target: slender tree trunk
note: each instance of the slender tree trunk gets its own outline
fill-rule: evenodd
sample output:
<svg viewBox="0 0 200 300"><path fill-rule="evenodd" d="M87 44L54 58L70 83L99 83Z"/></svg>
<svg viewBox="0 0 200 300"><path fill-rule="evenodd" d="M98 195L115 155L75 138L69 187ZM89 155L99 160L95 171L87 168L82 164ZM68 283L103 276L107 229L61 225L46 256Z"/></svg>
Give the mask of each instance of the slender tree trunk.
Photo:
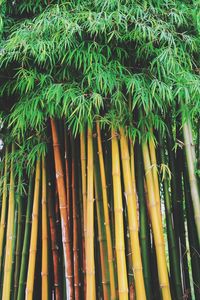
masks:
<svg viewBox="0 0 200 300"><path fill-rule="evenodd" d="M138 142L136 145L136 181L137 185L138 197L140 212L140 237L141 251L143 266L143 271L146 291L146 295L148 300L152 299L151 277L150 259L151 255L150 250L151 246L150 243L150 239L149 226L148 219L147 210L145 202L145 195L143 181L144 183L144 169L142 160L142 156L141 147Z"/></svg>
<svg viewBox="0 0 200 300"><path fill-rule="evenodd" d="M134 273L135 283L136 295L137 299L146 299L146 295L144 283L142 264L139 239L138 228L137 200L136 193L136 189L135 178L133 178L134 182L132 180L130 164L130 160L127 137L126 139L124 131L121 127L120 132L121 138L120 136L121 153L123 172L126 201L128 214L128 220L130 236L131 245L132 259ZM133 186L134 183L134 188Z"/></svg>
<svg viewBox="0 0 200 300"><path fill-rule="evenodd" d="M5 240L6 219L7 207L7 190L8 172L8 147L7 145L5 151L4 170L3 188L2 203L1 213L0 230L0 280L2 281L3 274L2 273L2 268L3 252Z"/></svg>
<svg viewBox="0 0 200 300"><path fill-rule="evenodd" d="M186 158L188 170L190 187L191 195L194 211L195 224L196 224L198 235L199 245L200 243L200 200L198 188L198 185L195 173L194 164L194 159L193 152L191 144L190 130L190 126L189 122L183 124L183 132L185 147Z"/></svg>
<svg viewBox="0 0 200 300"><path fill-rule="evenodd" d="M33 175L32 173L29 179L28 197L27 201L26 218L25 228L23 244L22 253L21 265L19 279L19 285L17 299L18 300L24 299L26 282L27 267L28 261L28 257L29 253L28 252L30 240L31 222L32 201L33 187Z"/></svg>
<svg viewBox="0 0 200 300"><path fill-rule="evenodd" d="M200 298L200 259L199 255L200 251L200 248L198 240L197 230L195 224L194 217L194 213L192 205L190 190L188 174L188 172L185 164L184 169L184 187L185 195L186 211L187 221L188 235L190 251L191 262L194 292L195 294L195 298L198 299ZM186 291L186 293L190 294L190 291Z"/></svg>
<svg viewBox="0 0 200 300"><path fill-rule="evenodd" d="M61 222L62 238L64 257L65 272L66 280L66 284L67 300L72 299L73 299L74 295L73 282L73 267L71 254L70 237L69 227L67 213L67 200L65 184L64 179L64 175L61 156L60 148L56 127L55 120L51 119L51 124L53 144L54 154L55 167L56 173L56 178L58 190L59 203L60 211Z"/></svg>
<svg viewBox="0 0 200 300"><path fill-rule="evenodd" d="M86 171L86 149L85 135L85 131L83 130L80 134L80 150L81 170L81 179L82 193L82 197L83 217L83 229L82 248L83 266L84 292L84 296L86 299L86 264L85 241L86 236L87 214L87 184L86 180L87 176Z"/></svg>
<svg viewBox="0 0 200 300"><path fill-rule="evenodd" d="M110 281L109 277L108 260L107 246L105 230L104 222L105 222L103 210L102 196L100 180L100 175L98 163L96 155L95 156L95 166L94 170L95 184L95 196L96 202L95 200L96 206L97 217L98 231L98 237L100 253L101 270L102 276L103 297L106 300L111 299L110 290ZM96 151L96 146L95 149Z"/></svg>
<svg viewBox="0 0 200 300"><path fill-rule="evenodd" d="M152 225L153 235L155 243L156 253L157 258L158 270L160 286L162 293L163 300L167 300L172 298L171 297L169 282L167 266L166 260L165 249L163 233L163 230L161 226L161 221L160 223L161 217L158 215L159 211L159 207L157 207L156 197L155 194L153 176L151 170L151 165L149 152L148 148L147 143L143 141L142 146L143 156L147 186L149 201L149 205L151 221Z"/></svg>
<svg viewBox="0 0 200 300"><path fill-rule="evenodd" d="M117 137L117 133L112 128L112 172L113 180L114 202L115 228L115 236L117 264L118 287L119 295L119 299L122 300L128 299L128 290L127 271L125 254L124 233L123 213L122 196L121 180L120 163L119 150Z"/></svg>
<svg viewBox="0 0 200 300"><path fill-rule="evenodd" d="M78 221L77 202L76 188L77 189L76 183L75 164L76 152L73 138L71 135L72 158L72 204L73 224L73 249L74 269L74 283L75 299L78 300L80 299L80 288L81 284L80 279L80 266L79 248L78 229Z"/></svg>
<svg viewBox="0 0 200 300"><path fill-rule="evenodd" d="M95 275L94 249L94 172L93 149L93 145L92 130L89 126L88 129L88 137L87 135L88 143L88 154L87 177L87 216L86 239L86 284L87 282L86 291L86 299L88 300L92 299L96 299Z"/></svg>
<svg viewBox="0 0 200 300"><path fill-rule="evenodd" d="M105 221L106 236L108 251L108 258L109 268L110 280L111 296L111 300L115 300L116 298L116 286L114 272L114 266L113 249L112 242L110 225L109 212L108 206L109 206L108 202L107 187L105 171L104 162L103 152L101 138L101 133L99 124L97 121L97 134L98 152L100 168L101 177L102 193L103 201L103 205Z"/></svg>
<svg viewBox="0 0 200 300"><path fill-rule="evenodd" d="M18 212L17 237L16 247L15 260L15 265L14 284L14 299L17 299L18 290L19 284L19 280L20 270L22 245L23 241L23 215L22 217L23 211L23 207L22 202L23 200L20 194L19 194L17 198L17 208ZM21 181L19 178L18 187L21 183Z"/></svg>
<svg viewBox="0 0 200 300"><path fill-rule="evenodd" d="M53 278L54 282L55 300L60 300L62 299L61 294L61 289L60 282L61 282L59 269L59 248L57 240L57 232L56 227L55 216L53 211L52 194L51 188L49 186L48 193L48 214L50 227L51 241L51 248L53 259L53 274L54 274Z"/></svg>
<svg viewBox="0 0 200 300"><path fill-rule="evenodd" d="M8 220L6 238L5 260L4 270L3 289L2 295L2 299L10 299L11 294L11 284L12 266L13 268L12 259L13 254L12 251L13 238L14 228L14 222L15 206L14 185L14 170L13 172L14 162L12 157L12 159L10 169L10 185L8 205L9 205L8 210ZM12 147L12 155L14 155L15 150L15 146L13 142Z"/></svg>
<svg viewBox="0 0 200 300"><path fill-rule="evenodd" d="M47 209L47 188L46 169L46 163L44 155L42 158L42 268L41 272L42 280L42 300L48 300L49 298L49 290L48 283L49 279L48 256L48 238Z"/></svg>
<svg viewBox="0 0 200 300"><path fill-rule="evenodd" d="M40 167L41 169L40 158L37 159L36 168L35 180L34 197L33 203L32 218L31 237L30 242L29 259L28 266L28 270L26 288L26 300L30 300L33 299L34 285L35 270L36 260L37 245L38 231L38 222L39 204L40 190L41 172Z"/></svg>
<svg viewBox="0 0 200 300"><path fill-rule="evenodd" d="M166 212L167 230L167 234L169 249L170 265L171 273L173 274L172 278L174 278L175 282L174 282L176 298L177 300L181 300L183 297L182 287L181 280L181 274L179 258L178 251L179 248L176 242L176 240L174 228L174 223L173 218L171 201L169 191L169 178L164 177L163 182L164 193L165 207ZM163 146L160 134L159 136L159 146L161 159L161 163L165 165L167 164L166 160Z"/></svg>

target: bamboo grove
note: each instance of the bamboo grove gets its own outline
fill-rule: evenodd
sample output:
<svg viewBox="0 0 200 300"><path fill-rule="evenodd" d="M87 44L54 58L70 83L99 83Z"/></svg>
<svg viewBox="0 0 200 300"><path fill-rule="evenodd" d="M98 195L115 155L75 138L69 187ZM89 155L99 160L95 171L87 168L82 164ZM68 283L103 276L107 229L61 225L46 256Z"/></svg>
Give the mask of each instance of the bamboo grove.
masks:
<svg viewBox="0 0 200 300"><path fill-rule="evenodd" d="M200 73L200 1L158 0L141 1L131 0L31 1L10 1L0 0L0 7L0 139L3 144L0 154L0 299L43 299L68 300L72 299L139 300L200 299Z"/></svg>

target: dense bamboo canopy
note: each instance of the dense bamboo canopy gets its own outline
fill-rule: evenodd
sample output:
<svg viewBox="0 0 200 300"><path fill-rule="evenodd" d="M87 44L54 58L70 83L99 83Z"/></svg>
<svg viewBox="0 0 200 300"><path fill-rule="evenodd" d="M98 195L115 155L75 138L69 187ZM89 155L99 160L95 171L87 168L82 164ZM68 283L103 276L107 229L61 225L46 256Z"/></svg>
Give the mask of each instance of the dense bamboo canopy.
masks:
<svg viewBox="0 0 200 300"><path fill-rule="evenodd" d="M12 1L0 0L0 140L4 141L0 154L0 299L9 299L118 299L157 300L200 299L200 53L200 2L196 0L151 0L147 1L127 0L94 0L58 1L44 0Z"/></svg>

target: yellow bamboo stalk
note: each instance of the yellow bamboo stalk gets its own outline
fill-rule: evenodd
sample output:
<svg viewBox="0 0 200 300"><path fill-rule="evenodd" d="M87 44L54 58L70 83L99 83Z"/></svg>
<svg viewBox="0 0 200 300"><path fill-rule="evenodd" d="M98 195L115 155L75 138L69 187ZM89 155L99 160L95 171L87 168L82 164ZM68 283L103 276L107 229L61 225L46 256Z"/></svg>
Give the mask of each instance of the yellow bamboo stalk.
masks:
<svg viewBox="0 0 200 300"><path fill-rule="evenodd" d="M120 162L119 153L118 142L115 130L112 128L112 141L111 139L112 147L112 171L113 183L114 203L115 235L117 266L118 285L119 297L120 300L128 300L128 291L127 272L125 254L124 231L123 215L122 194L121 181Z"/></svg>
<svg viewBox="0 0 200 300"><path fill-rule="evenodd" d="M9 198L8 219L7 231L6 236L6 243L5 258L4 273L3 288L2 299L10 299L11 286L11 282L12 268L13 267L12 260L13 255L12 250L14 227L14 213L15 205L14 200L15 202L14 195L14 181L13 166L14 162L12 157L10 171L10 177ZM12 145L12 156L14 153L15 149L14 142Z"/></svg>
<svg viewBox="0 0 200 300"><path fill-rule="evenodd" d="M186 157L188 171L190 188L192 201L194 210L194 217L197 230L199 243L200 243L200 197L198 187L198 183L195 172L195 166L194 155L191 144L192 142L192 135L191 131L190 124L191 123L187 122L183 124L183 129L184 141Z"/></svg>
<svg viewBox="0 0 200 300"><path fill-rule="evenodd" d="M163 300L171 300L171 296L169 282L167 266L165 251L164 239L163 234L163 229L160 221L161 217L159 215L159 210L155 194L154 183L150 159L149 150L146 142L143 142L142 145L143 156L145 172L149 202L149 206L151 222L152 225L153 235L155 243L157 261L158 269L159 281Z"/></svg>
<svg viewBox="0 0 200 300"><path fill-rule="evenodd" d="M97 180L96 169L95 171L95 176L94 174L95 182L95 189L96 209L97 213L98 233L98 237L100 252L101 269L102 277L103 295L103 299L105 300L109 300L110 298L110 286L108 270L106 265L107 253L106 247L107 247L105 234L104 234L102 229L101 218L103 217L101 214L102 211L100 207L100 202L98 190L98 185Z"/></svg>
<svg viewBox="0 0 200 300"><path fill-rule="evenodd" d="M37 159L36 168L35 183L34 194L33 205L32 218L31 237L29 255L28 272L27 276L26 293L25 299L28 300L32 300L33 298L33 290L34 284L35 268L36 256L37 246L38 226L38 221L39 201L39 192L41 175L40 166L40 158Z"/></svg>
<svg viewBox="0 0 200 300"><path fill-rule="evenodd" d="M137 198L136 194L133 190L133 186L131 173L130 160L127 137L126 137L122 128L120 128L120 134L121 138L120 139L121 153L122 163L124 182L125 191L128 216L128 220L130 237L131 245L132 259L133 269L135 281L135 285L136 295L137 299L146 299L146 296L144 282L142 266L142 261L141 256L139 239L138 232L138 226L137 203Z"/></svg>
<svg viewBox="0 0 200 300"><path fill-rule="evenodd" d="M46 171L46 165L45 158L43 155L42 160L42 270L41 274L42 278L42 300L48 300L48 251L48 236L47 217L47 190Z"/></svg>
<svg viewBox="0 0 200 300"><path fill-rule="evenodd" d="M4 173L3 186L2 203L1 213L0 230L0 273L1 275L2 264L3 246L5 231L6 223L7 197L7 189L8 171L8 146L6 146L5 151L5 158Z"/></svg>
<svg viewBox="0 0 200 300"><path fill-rule="evenodd" d="M160 202L160 193L158 177L157 163L155 147L155 144L152 137L151 137L149 142L149 146L150 158L152 167L152 171L154 183L154 187L155 191L156 200L159 210L160 211L161 211ZM151 128L151 132L153 135L153 131Z"/></svg>
<svg viewBox="0 0 200 300"><path fill-rule="evenodd" d="M154 184L155 198L157 205L158 210L158 214L160 221L160 225L162 228L162 223L161 206L160 194L159 181L158 176L157 161L156 157L155 144L152 137L151 136L149 143L149 150L151 163L153 179ZM152 135L153 133L153 129L151 129ZM164 236L163 237L164 239ZM164 240L163 241L164 243Z"/></svg>
<svg viewBox="0 0 200 300"><path fill-rule="evenodd" d="M86 239L86 298L87 300L96 299L95 276L94 250L94 168L93 163L94 165L93 156L93 149L92 130L89 126L88 129L88 139L87 143L88 147L87 175L87 216Z"/></svg>
<svg viewBox="0 0 200 300"><path fill-rule="evenodd" d="M110 223L109 214L108 203L107 188L105 171L103 154L101 138L101 133L100 129L99 122L97 122L97 135L98 151L100 170L101 177L102 191L103 202L104 214L105 222L106 238L107 242L108 260L109 267L110 281L111 296L111 300L115 300L116 298L116 286L114 272L114 262L113 251L111 234Z"/></svg>

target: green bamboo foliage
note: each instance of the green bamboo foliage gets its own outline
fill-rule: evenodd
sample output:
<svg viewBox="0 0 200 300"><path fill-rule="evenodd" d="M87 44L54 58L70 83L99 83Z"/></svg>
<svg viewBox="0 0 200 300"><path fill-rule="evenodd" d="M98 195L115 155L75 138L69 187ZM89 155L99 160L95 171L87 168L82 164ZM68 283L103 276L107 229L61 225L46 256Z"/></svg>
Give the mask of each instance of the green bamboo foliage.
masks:
<svg viewBox="0 0 200 300"><path fill-rule="evenodd" d="M92 0L74 1L23 1L0 1L0 145L0 216L0 299L19 299L17 300L38 298L47 299L97 299L101 294L103 299L167 299L198 298L199 257L192 254L199 252L200 220L199 162L200 146L199 114L200 108L199 44L200 40L199 1L156 1L114 0L110 1ZM37 181L37 198L33 191L33 179L39 180L39 169L34 163L45 156L47 163L47 179L41 191ZM11 143L16 144L16 150L11 152ZM171 176L166 178L166 169ZM23 226L24 214L27 220ZM43 163L43 180L45 175Z"/></svg>

